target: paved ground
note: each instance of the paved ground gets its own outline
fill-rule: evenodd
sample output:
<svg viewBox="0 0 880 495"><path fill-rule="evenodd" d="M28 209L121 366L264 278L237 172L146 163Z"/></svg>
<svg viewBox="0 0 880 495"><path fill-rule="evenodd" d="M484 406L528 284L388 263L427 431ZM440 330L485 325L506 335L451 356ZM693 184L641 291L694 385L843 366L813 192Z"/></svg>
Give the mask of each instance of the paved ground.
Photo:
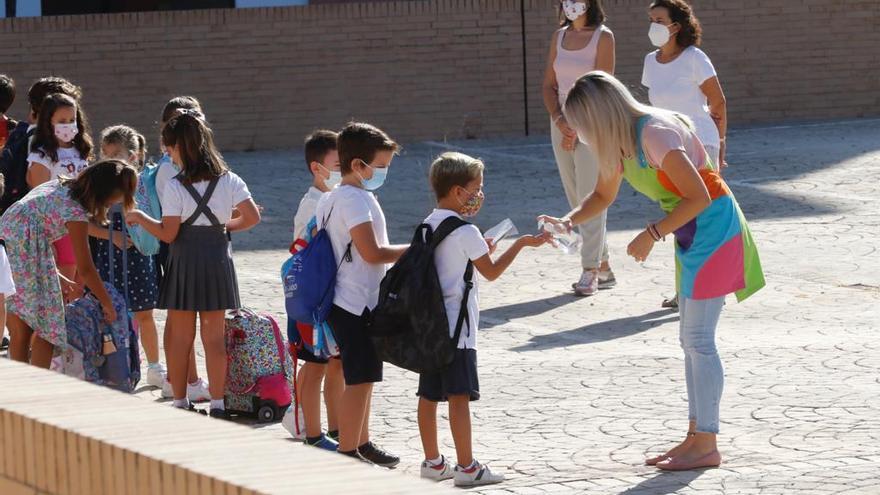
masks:
<svg viewBox="0 0 880 495"><path fill-rule="evenodd" d="M473 406L477 458L508 474L509 481L480 493L773 494L880 493L880 338L877 333L880 302L880 185L880 120L741 130L730 133L729 181L751 223L768 279L768 287L744 304L729 303L720 321L719 344L726 371L720 443L726 462L721 469L667 475L641 465L645 455L678 441L687 425L682 355L677 342L678 315L659 309L660 296L672 292L672 250L668 244L659 246L643 266L625 257L625 245L659 210L626 188L609 214L609 242L619 287L588 299L575 299L567 289L578 273L577 260L548 248L525 253L498 282L481 284L483 316L480 340L481 401ZM523 232L534 230L536 213L564 213L563 194L546 137L514 140L410 144L394 164L380 196L394 241L405 241L432 204L425 179L432 156L445 149L461 149L485 159L487 204L477 223L486 228L509 216ZM306 187L306 172L298 151L228 155L266 209L265 222L252 233L235 237L243 300L252 307L284 313L277 269L283 261L295 205ZM421 455L415 419L415 376L390 368L374 399L373 431L378 443L403 456L402 469L416 477ZM455 455L447 429L440 433L447 455ZM283 429L273 424L258 433L284 437ZM146 398L156 398L156 391L140 390Z"/></svg>

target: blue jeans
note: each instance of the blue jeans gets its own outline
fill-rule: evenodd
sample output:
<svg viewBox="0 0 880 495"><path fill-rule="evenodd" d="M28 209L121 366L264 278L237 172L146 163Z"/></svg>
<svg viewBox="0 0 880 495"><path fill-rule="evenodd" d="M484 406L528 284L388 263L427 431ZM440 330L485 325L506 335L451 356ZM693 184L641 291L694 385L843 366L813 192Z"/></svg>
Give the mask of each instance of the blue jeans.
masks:
<svg viewBox="0 0 880 495"><path fill-rule="evenodd" d="M680 296L679 306L680 314L680 342L685 355L685 367L689 413L689 419L696 422L696 432L719 433L719 409L724 380L722 364L715 343L715 332L724 303L724 297L700 300L691 299Z"/></svg>

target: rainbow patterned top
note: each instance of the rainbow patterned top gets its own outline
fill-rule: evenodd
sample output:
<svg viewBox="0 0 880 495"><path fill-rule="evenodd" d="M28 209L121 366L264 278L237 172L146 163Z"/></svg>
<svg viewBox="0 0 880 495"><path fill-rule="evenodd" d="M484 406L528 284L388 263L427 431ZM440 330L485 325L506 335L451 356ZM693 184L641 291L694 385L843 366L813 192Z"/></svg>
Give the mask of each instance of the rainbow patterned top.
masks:
<svg viewBox="0 0 880 495"><path fill-rule="evenodd" d="M695 218L674 232L676 260L676 276L679 294L691 299L709 299L735 293L738 301L743 301L763 287L765 282L756 246L753 241L745 218L729 188L711 162L707 161L707 166L699 171L712 200L709 206ZM681 194L665 173L650 166L642 147L642 130L652 116L642 116L637 123L638 159L623 160L623 176L634 189L656 202L667 213L673 210L682 199Z"/></svg>

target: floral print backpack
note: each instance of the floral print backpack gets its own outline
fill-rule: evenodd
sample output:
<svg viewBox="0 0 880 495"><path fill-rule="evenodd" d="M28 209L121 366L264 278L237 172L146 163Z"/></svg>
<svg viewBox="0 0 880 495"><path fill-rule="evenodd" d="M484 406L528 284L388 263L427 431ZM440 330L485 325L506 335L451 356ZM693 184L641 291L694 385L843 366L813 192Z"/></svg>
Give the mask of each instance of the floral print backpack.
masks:
<svg viewBox="0 0 880 495"><path fill-rule="evenodd" d="M291 404L293 397L291 385L295 373L294 364L289 354L286 350L287 346L275 320L269 314L259 314L247 308L229 312L225 324L225 332L227 356L228 361L225 400L225 408L232 413L255 415L260 422L280 421L284 410Z"/></svg>

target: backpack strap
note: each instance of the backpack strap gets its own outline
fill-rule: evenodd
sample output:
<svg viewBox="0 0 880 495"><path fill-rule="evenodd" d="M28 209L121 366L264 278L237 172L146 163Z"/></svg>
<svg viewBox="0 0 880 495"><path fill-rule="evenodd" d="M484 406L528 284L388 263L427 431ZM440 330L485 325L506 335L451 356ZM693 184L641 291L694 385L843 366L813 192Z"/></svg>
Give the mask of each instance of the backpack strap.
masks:
<svg viewBox="0 0 880 495"><path fill-rule="evenodd" d="M192 215L184 221L184 225L192 225L198 217L202 214L206 216L213 226L222 225L217 218L207 205L214 192L219 181L219 177L214 177L209 183L204 195L200 195L191 183L183 182L178 175L178 179L197 204L196 208Z"/></svg>
<svg viewBox="0 0 880 495"><path fill-rule="evenodd" d="M468 309L467 305L470 293L473 287L473 263L469 259L463 277L465 286L455 329L453 340L457 347L465 323L468 329L468 335L470 335L470 322ZM437 247L446 237L459 228L471 224L456 216L450 216L442 221L435 231L431 235L430 242L433 250Z"/></svg>

